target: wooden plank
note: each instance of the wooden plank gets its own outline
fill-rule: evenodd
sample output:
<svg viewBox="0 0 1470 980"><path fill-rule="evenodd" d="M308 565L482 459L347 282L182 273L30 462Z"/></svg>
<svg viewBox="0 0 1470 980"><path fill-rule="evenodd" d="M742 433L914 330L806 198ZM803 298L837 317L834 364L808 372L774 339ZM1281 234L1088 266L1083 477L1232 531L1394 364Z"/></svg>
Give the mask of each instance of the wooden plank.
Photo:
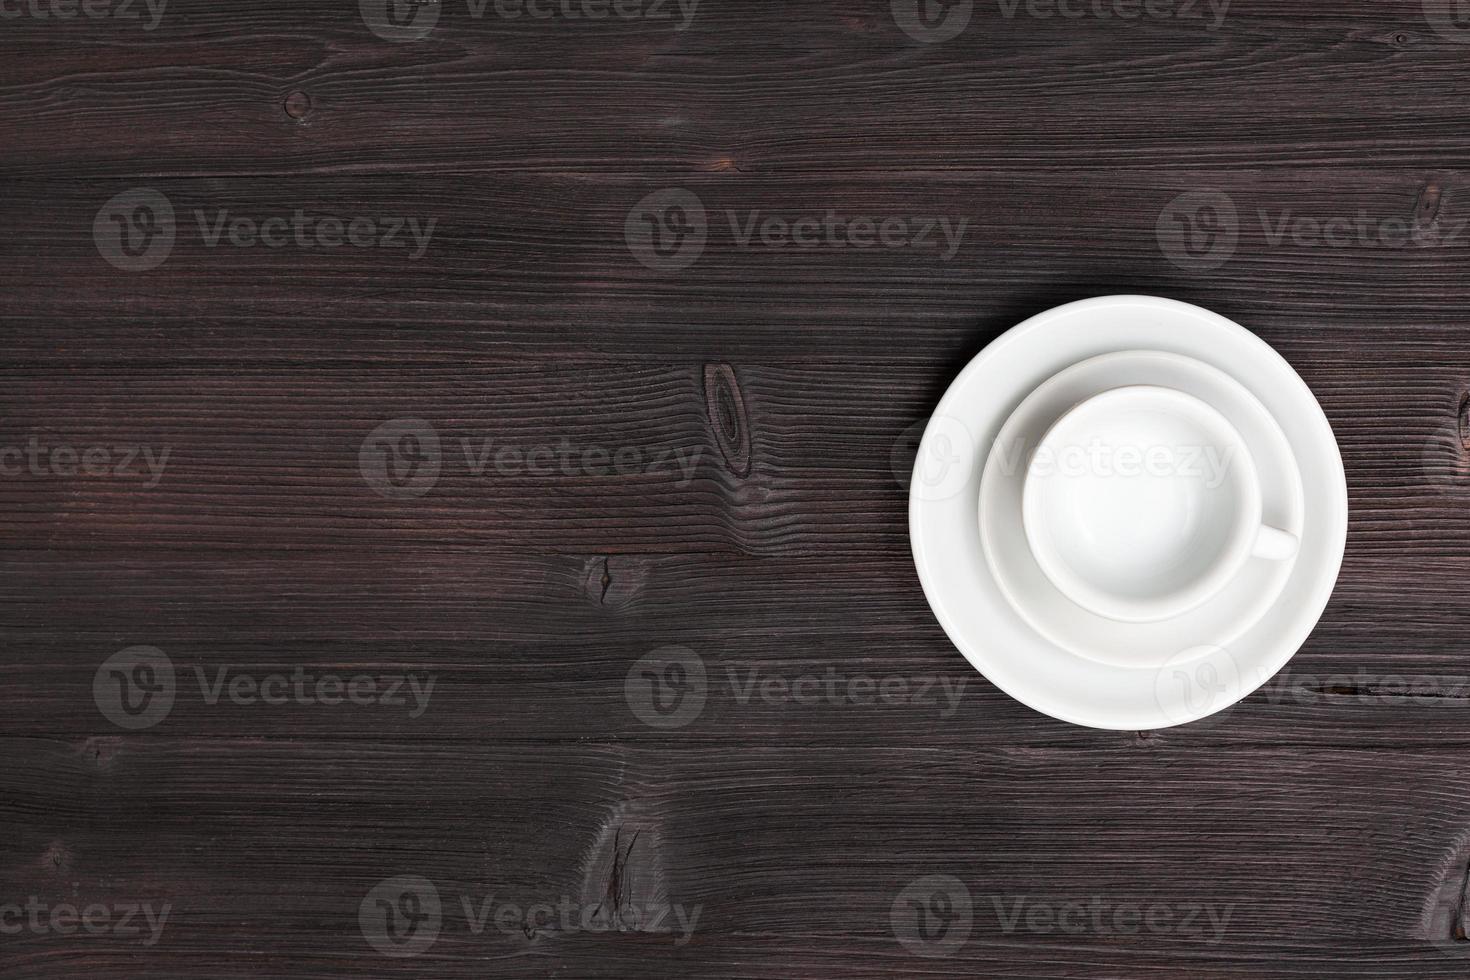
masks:
<svg viewBox="0 0 1470 980"><path fill-rule="evenodd" d="M750 442L748 471L733 468L711 414L711 389L702 363L503 362L484 353L455 363L302 364L290 369L168 360L159 346L121 372L96 361L66 367L69 328L39 328L31 343L53 345L50 363L4 371L6 479L0 483L0 533L7 548L90 552L99 546L268 552L300 548L373 551L390 546L525 548L540 554L746 553L764 555L907 554L904 472L919 426L945 381L933 368L836 357L736 364L731 371L744 408L734 423ZM1334 425L1347 467L1352 507L1351 558L1401 562L1463 559L1470 534L1470 454L1459 434L1469 362L1452 335L1404 328L1361 332L1350 347L1324 336L1268 333L1312 385ZM429 453L438 438L437 465L402 493L388 482L385 466L414 463L381 426L402 418Z"/></svg>
<svg viewBox="0 0 1470 980"><path fill-rule="evenodd" d="M1116 16L1064 16L1051 3L975 3L966 30L948 42L924 44L904 32L887 0L847 0L839 5L692 4L629 2L617 6L663 16L590 19L495 16L496 7L457 1L435 5L436 29L416 43L385 42L366 28L357 4L260 0L223 6L173 0L153 30L144 3L131 5L138 18L7 18L0 74L0 107L10 120L4 169L12 174L79 176L404 171L688 174L698 170L754 173L951 172L1099 164L1170 171L1212 166L1249 172L1268 166L1458 167L1466 151L1466 84L1459 30L1437 31L1426 10L1446 18L1448 4L1400 0L1355 5L1307 0L1285 11L1271 0L1233 0L1219 22L1208 4L1167 4L1164 16ZM553 12L582 3L544 4Z"/></svg>
<svg viewBox="0 0 1470 980"><path fill-rule="evenodd" d="M1238 315L1248 323L1275 316L1301 329L1397 325L1464 326L1463 266L1470 247L1470 217L1459 176L1442 171L1293 171L1269 178L1207 169L1172 175L1107 169L1083 173L861 178L707 175L672 180L511 177L477 180L453 175L11 182L4 212L8 234L0 244L0 315L63 318L69 323L132 317L153 329L132 341L164 346L212 321L245 321L274 337L299 335L303 316L357 329L392 327L408 350L427 346L414 330L445 324L501 331L498 353L574 348L625 350L646 342L648 353L693 340L835 347L854 336L891 359L907 337L948 342L964 331L972 345L977 316L996 331L1056 301L1111 292L1162 293ZM102 251L118 252L122 223L156 266L136 272L113 267ZM687 250L660 257L642 234L655 221L689 222L689 237L667 239ZM174 215L171 245L150 216L125 195L142 189L163 195ZM694 216L647 196L679 188L698 196L704 215L702 245ZM1235 219L1217 216L1200 193L1225 195ZM341 243L355 220L357 245ZM187 332L154 332L179 322Z"/></svg>
<svg viewBox="0 0 1470 980"><path fill-rule="evenodd" d="M45 902L172 903L157 943L143 948L141 937L30 935L0 953L20 976L47 977L148 965L148 973L214 968L229 976L246 957L259 968L296 975L520 975L550 966L615 976L601 961L713 975L752 968L757 976L838 976L866 958L865 975L956 975L999 960L1007 976L1102 976L1100 961L1161 975L1191 967L1211 976L1285 976L1331 965L1344 975L1391 976L1394 968L1444 978L1464 969L1463 945L1429 933L1436 904L1464 883L1466 765L1446 753L1216 749L1205 766L1188 746L1141 743L1077 760L1076 749L974 749L956 728L935 737L858 750L774 744L718 755L670 741L641 748L590 743L505 747L490 739L461 746L127 737L102 754L48 741L6 738L3 805L14 834L0 873L8 892ZM428 878L443 901L441 936L409 961L377 957L357 929L359 903L380 880L401 874ZM690 929L598 931L551 920L475 932L463 907L521 910L607 900L611 853L618 853L619 908L679 907ZM890 921L893 905L914 880L949 874L971 898L970 934L942 956ZM1129 932L1127 908L1157 910L1150 927ZM1066 931L1045 917L1080 907Z"/></svg>
<svg viewBox="0 0 1470 980"><path fill-rule="evenodd" d="M672 645L697 658L704 671L702 706L676 726L682 742L716 747L759 739L793 740L808 746L886 745L895 737L932 738L960 731L971 746L1069 746L1089 752L1132 747L1140 736L1077 729L1040 716L995 690L963 661L932 619L905 555L794 560L729 556L519 556L397 549L366 555L196 560L148 556L96 564L57 554L0 563L0 593L11 705L0 724L6 735L46 734L82 743L131 733L103 709L98 683L116 705L125 687L107 668L114 655L139 645L166 656L175 676L171 705L143 730L165 736L294 737L478 741L490 723L499 742L611 738L642 745L666 732L637 710L652 689L630 686L644 658ZM1470 742L1470 674L1464 662L1466 585L1451 560L1429 565L1410 560L1349 561L1323 621L1291 664L1244 703L1202 723L1145 736L1151 744L1448 748ZM347 684L365 677L362 704L346 698ZM127 695L141 705L144 691L127 684Z"/></svg>

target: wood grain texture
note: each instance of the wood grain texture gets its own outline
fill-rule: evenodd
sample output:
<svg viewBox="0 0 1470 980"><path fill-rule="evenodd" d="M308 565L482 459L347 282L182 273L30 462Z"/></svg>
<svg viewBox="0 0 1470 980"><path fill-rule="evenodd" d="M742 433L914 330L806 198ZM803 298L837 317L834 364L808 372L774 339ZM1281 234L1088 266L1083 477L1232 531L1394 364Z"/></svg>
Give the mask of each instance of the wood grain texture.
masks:
<svg viewBox="0 0 1470 980"><path fill-rule="evenodd" d="M46 17L0 3L0 637L7 667L0 723L0 973L9 978L705 977L796 978L1462 978L1470 961L1470 321L1466 46L1439 0L1231 2L1224 18L1044 16L977 0L967 29L946 43L917 42L880 0L784 5L735 0L659 17L506 17L443 1L430 36L409 44L374 37L354 3L173 0L160 17ZM1007 698L967 666L927 609L907 550L905 477L918 429L959 367L1009 326L1057 303L1118 291L1160 294L1218 309L1272 343L1312 387L1338 435L1352 511L1343 574L1322 622L1287 669L1242 703L1196 724L1152 733L1091 731L1055 722ZM129 272L106 257L109 201L144 188L168 199L175 238L158 266ZM704 241L681 265L639 243L643 202L678 189L698 199ZM437 896L439 933L407 957L382 955L373 931L414 921ZM299 210L312 232L274 246L231 243L232 221L292 223ZM402 243L323 245L319 222L357 219ZM934 224L927 242L849 237L862 220ZM848 237L793 245L791 228L831 214ZM691 709L674 728L647 704L668 694ZM666 690L645 669L672 661L687 674ZM167 663L171 702L145 698Z"/></svg>
<svg viewBox="0 0 1470 980"><path fill-rule="evenodd" d="M1033 17L1009 3L978 2L966 31L945 44L922 44L905 34L882 0L794 5L742 1L698 4L686 24L674 1L636 5L668 16L577 21L564 16L504 18L462 0L443 2L434 32L414 44L383 41L367 30L355 4L258 0L243 7L174 0L152 32L115 20L9 20L3 101L14 123L5 169L24 174L210 174L393 171L596 173L794 173L1022 170L1107 164L1133 169L1186 170L1205 164L1247 172L1278 165L1458 167L1465 150L1464 45L1434 30L1420 0L1350 4L1311 0L1286 11L1271 0L1234 0L1219 25L1201 2L1198 17ZM291 92L306 91L313 108L299 120L283 109Z"/></svg>
<svg viewBox="0 0 1470 980"><path fill-rule="evenodd" d="M971 354L978 324L997 332L1053 301L1119 288L1228 306L1255 330L1277 322L1323 330L1354 326L1453 326L1463 317L1457 290L1470 245L1470 196L1452 171L1272 169L1265 175L1198 169L1166 175L1104 167L1059 175L801 177L687 174L680 178L405 175L381 178L323 177L10 181L6 239L0 242L0 314L117 323L119 314L185 326L162 334L138 331L129 356L203 332L239 357L274 355L276 348L250 353L219 325L244 320L287 340L304 331L319 338L323 318L333 330L375 327L410 355L422 329L458 325L500 356L570 348L569 356L630 349L641 357L676 344L683 350L873 352L889 358L933 357L926 340L938 329L958 356ZM166 195L176 215L176 237L164 263L146 272L121 272L102 259L93 236L94 218L113 196L141 187ZM708 227L702 250L684 269L651 269L638 260L626 237L629 216L648 193L680 187L699 197ZM230 245L229 221L291 219L299 208L304 220L413 219L433 231L420 257L407 229L388 247L308 246ZM1181 194L1203 189L1226 194L1236 210L1237 232L1229 260L1217 269L1175 265L1160 244L1160 217ZM914 241L816 232L812 248L760 237L761 222L824 221L829 211L837 221L911 221ZM1412 239L1393 229L1414 221L1432 195L1436 213ZM424 342L419 357L457 358L464 348ZM327 347L340 360L365 352Z"/></svg>

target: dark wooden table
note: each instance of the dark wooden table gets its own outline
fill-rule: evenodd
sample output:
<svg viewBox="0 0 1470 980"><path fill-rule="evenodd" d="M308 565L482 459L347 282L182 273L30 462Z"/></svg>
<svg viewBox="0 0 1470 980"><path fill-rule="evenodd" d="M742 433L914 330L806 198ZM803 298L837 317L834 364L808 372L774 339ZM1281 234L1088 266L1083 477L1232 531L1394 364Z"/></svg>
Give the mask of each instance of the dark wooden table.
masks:
<svg viewBox="0 0 1470 980"><path fill-rule="evenodd" d="M1462 978L1470 844L1470 428L1465 411L1470 365L1470 25L1418 0L1235 0L1224 13L1192 0L759 3L754 0L450 0L422 9L323 0L7 1L0 3L0 320L0 614L6 665L0 747L0 974L7 978L679 977ZM1346 563L1326 616L1288 670L1235 709L1195 725L1147 734L1088 731L1038 715L993 689L953 650L922 597L909 555L903 473L918 425L959 368L1003 329L1058 302L1120 291L1166 295L1221 311L1275 345L1319 395L1346 458L1352 513Z"/></svg>

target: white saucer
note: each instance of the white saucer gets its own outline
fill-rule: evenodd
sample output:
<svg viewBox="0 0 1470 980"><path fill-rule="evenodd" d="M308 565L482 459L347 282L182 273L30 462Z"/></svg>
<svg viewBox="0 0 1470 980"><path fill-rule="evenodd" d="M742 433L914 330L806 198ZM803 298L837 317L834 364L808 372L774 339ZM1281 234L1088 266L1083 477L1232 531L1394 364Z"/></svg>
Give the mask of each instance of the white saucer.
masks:
<svg viewBox="0 0 1470 980"><path fill-rule="evenodd" d="M1036 632L1074 653L1105 664L1136 669L1181 663L1184 652L1229 646L1264 615L1284 588L1294 561L1248 560L1237 575L1212 599L1181 616L1158 622L1126 623L1096 615L1069 600L1053 585L1032 554L1022 523L1022 496L1026 459L1050 425L1070 407L1099 392L1124 385L1158 385L1186 392L1213 406L1240 432L1256 462L1266 522L1300 536L1303 511L1301 480L1286 435L1258 400L1230 376L1195 359L1165 352L1127 351L1093 357L1057 373L1028 395L1002 426L985 466L979 490L978 516L983 553L999 590Z"/></svg>
<svg viewBox="0 0 1470 980"><path fill-rule="evenodd" d="M1346 539L1347 499L1343 465L1332 430L1309 388L1273 349L1237 324L1199 307L1155 297L1114 295L1073 303L1036 315L995 340L964 369L943 397L922 438L911 485L910 536L919 578L937 618L961 653L996 686L1036 710L1071 723L1100 728L1130 730L1169 727L1205 717L1238 701L1280 670L1305 640L1327 604L1340 567ZM1001 592L982 554L977 511L982 464L1004 421L1028 394L1061 370L1095 355L1134 349L1178 353L1221 369L1255 396L1285 433L1311 507L1302 515L1300 551L1279 597L1233 644L1186 651L1157 669L1128 669L1080 657L1041 635L1015 611Z"/></svg>

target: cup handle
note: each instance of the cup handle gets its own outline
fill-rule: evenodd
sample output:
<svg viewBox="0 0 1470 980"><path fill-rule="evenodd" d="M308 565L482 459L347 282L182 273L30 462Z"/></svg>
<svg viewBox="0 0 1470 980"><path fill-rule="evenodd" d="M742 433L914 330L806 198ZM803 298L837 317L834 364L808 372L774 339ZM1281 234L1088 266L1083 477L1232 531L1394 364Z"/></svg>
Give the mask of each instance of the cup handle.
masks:
<svg viewBox="0 0 1470 980"><path fill-rule="evenodd" d="M1298 537L1288 532L1268 525L1262 525L1258 532L1252 552L1254 556L1276 561L1283 561L1294 557L1299 547Z"/></svg>

